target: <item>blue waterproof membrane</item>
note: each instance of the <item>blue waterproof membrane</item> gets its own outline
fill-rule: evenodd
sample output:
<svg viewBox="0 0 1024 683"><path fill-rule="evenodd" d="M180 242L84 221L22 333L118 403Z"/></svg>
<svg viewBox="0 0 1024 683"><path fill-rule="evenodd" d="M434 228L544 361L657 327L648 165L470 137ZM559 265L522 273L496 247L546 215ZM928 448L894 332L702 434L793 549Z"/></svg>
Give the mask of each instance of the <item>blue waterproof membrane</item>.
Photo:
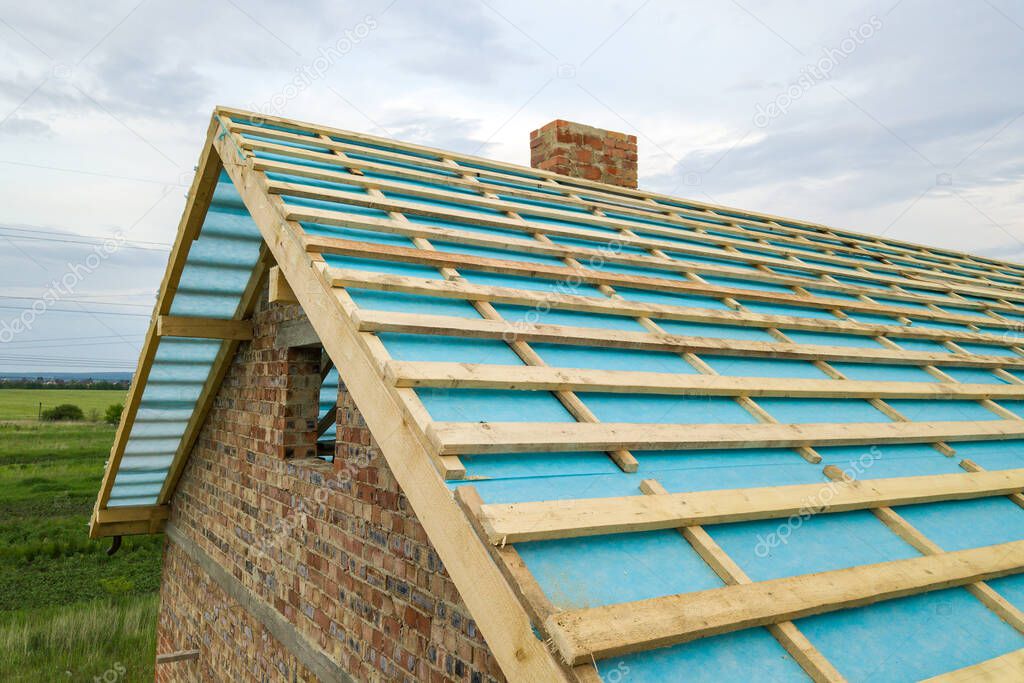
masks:
<svg viewBox="0 0 1024 683"><path fill-rule="evenodd" d="M639 471L625 474L604 452L463 454L468 479L448 482L451 488L472 484L487 503L641 495L640 482L653 477L672 493L800 484L828 484L821 467L834 463L862 479L961 473L959 458L970 458L986 469L1024 468L1024 441L954 443L957 458L946 457L926 443L817 449L824 461L813 466L791 449L635 451ZM1021 637L963 590L951 590L800 620L800 628L850 681L916 680L1022 647ZM516 548L548 598L559 608L592 607L723 586L719 578L676 530L520 543ZM914 557L918 553L867 511L819 514L796 523L774 520L708 526L708 532L755 581ZM216 341L163 339L115 485L111 506L154 502L220 344ZM763 627L597 662L606 681L807 680L799 666ZM192 247L172 314L232 317L258 254L259 235L230 185L222 182L198 241ZM749 258L777 255L752 242L741 246L749 256L729 252L653 212L649 218L614 210L615 200L601 197L609 216L630 223L639 236L660 241L678 266L723 266L729 274L701 273L710 284L767 292L790 293L792 288L764 281ZM530 184L539 177L528 169L509 171L482 162L460 162L464 167L503 172L505 179L479 179L536 224L573 229L574 237L550 236L555 244L647 257L646 249L618 244L618 230L585 223L580 207L561 203L558 192ZM899 512L946 550L1024 539L1024 513L1004 497L900 507ZM415 390L434 421L569 423L575 421L553 394L541 391L419 388ZM415 196L415 188L437 187L468 196L473 191L374 171L366 173L410 188L387 196L430 210L458 212L458 219L408 214L409 223L507 239L509 248L478 247L432 238L439 251L559 266L560 258L516 250L514 240L530 239L524 231L478 224L501 214L452 199L430 200ZM732 398L576 392L601 422L752 425L756 420ZM688 374L698 372L677 353L531 342L532 348L550 367ZM522 366L523 362L503 340L386 333L378 336L392 359ZM758 404L781 423L890 422L885 415L861 399L756 398ZM283 196L289 205L329 209L358 218L386 218L386 213L345 203L344 197L366 198L364 189L344 183L347 173L339 163L307 161L281 153L258 152L256 156L339 173L338 182L271 173L273 180L331 188L343 197L330 202ZM633 317L495 303L513 335L520 322L647 332ZM345 288L361 309L481 319L471 304L464 300ZM827 379L810 361L702 354L700 358L722 376ZM608 300L594 285L459 269L467 283L541 292L558 292ZM914 421L1001 419L975 401L892 401L888 403ZM348 155L394 169L415 169L440 181L457 173L422 165L437 156L336 137L361 149ZM667 334L776 343L764 328L671 320L650 316ZM840 282L881 291L881 302L902 308L912 320L922 305L884 298L886 287L853 268L830 263L805 246L777 243L798 250L803 263L828 267ZM838 362L831 364L851 380L936 382L918 366ZM372 259L324 255L330 267L441 281L437 268ZM728 309L719 298L616 286L624 300L719 311ZM307 233L410 248L412 239L376 231L304 222ZM883 349L871 336L782 329L797 344ZM803 307L796 295L787 303L743 302L754 313L832 320L830 311ZM798 264L779 261L773 272L800 277L815 295L849 302L857 297L833 290ZM685 281L682 271L604 260L591 266L607 272ZM715 226L734 218L759 219L723 210L717 216L689 203L658 200L661 205L698 211L694 219ZM988 369L941 367L961 383L1004 383ZM1024 608L1024 577L993 581L1009 600ZM321 417L337 399L338 375L332 371L320 392ZM896 341L908 350L950 353L938 342L899 337ZM1015 356L1005 345L960 344L970 352ZM784 223L823 245L842 243L804 226ZM896 317L851 313L857 321L901 326ZM978 315L922 284L920 292L949 300L951 312ZM964 331L964 326L918 320L915 327ZM286 148L324 150L314 139L309 144L274 142ZM535 199L507 195L512 188L545 194ZM532 215L540 207L564 211L557 218ZM710 228L709 233L749 242L749 238ZM1024 415L1024 402L1003 401L1003 405ZM870 258L850 254L847 263L873 263ZM764 234L779 234L765 223Z"/></svg>
<svg viewBox="0 0 1024 683"><path fill-rule="evenodd" d="M171 463L222 343L214 340L169 338L160 339L135 420L116 474L108 506L142 505L155 504ZM230 181L222 173L198 239L192 243L170 311L170 315L229 318L234 316L259 255L261 237Z"/></svg>
<svg viewBox="0 0 1024 683"><path fill-rule="evenodd" d="M952 589L878 603L867 607L845 610L798 620L795 625L849 681L916 681L993 658L1024 646L1024 638L964 589Z"/></svg>
<svg viewBox="0 0 1024 683"><path fill-rule="evenodd" d="M322 420L337 403L339 396L339 374L337 368L332 368L324 378L321 385L318 407L318 420ZM319 444L334 445L337 434L337 421L336 419L318 439ZM334 455L324 455L322 458L333 463Z"/></svg>

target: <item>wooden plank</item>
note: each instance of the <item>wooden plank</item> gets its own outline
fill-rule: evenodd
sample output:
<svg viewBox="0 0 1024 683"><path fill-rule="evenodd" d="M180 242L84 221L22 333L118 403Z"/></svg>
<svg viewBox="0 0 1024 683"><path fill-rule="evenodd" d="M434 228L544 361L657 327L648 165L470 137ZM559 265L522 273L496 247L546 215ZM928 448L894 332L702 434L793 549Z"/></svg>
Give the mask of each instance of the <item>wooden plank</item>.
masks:
<svg viewBox="0 0 1024 683"><path fill-rule="evenodd" d="M270 268L269 279L269 294L268 298L271 303L292 304L299 303L293 292L288 284L280 267L276 265Z"/></svg>
<svg viewBox="0 0 1024 683"><path fill-rule="evenodd" d="M999 335L911 326L868 324L842 320L748 313L743 311L723 310L601 298L572 294L473 284L463 281L450 281L332 268L331 277L335 286L414 294L471 301L482 301L523 306L597 313L634 318L638 317L752 327L839 333L873 337L889 335L943 341L953 340L985 343L1002 346L1013 346L1016 340ZM519 322L505 328L508 334L514 335Z"/></svg>
<svg viewBox="0 0 1024 683"><path fill-rule="evenodd" d="M97 539L115 536L148 535L158 534L163 532L168 521L167 519L155 519L129 520L109 522L99 522L95 514L90 522L89 531L90 538Z"/></svg>
<svg viewBox="0 0 1024 683"><path fill-rule="evenodd" d="M470 177L455 177L346 156L344 167L361 171L375 171L388 176L426 183L435 186L430 188L386 180L379 177L325 169L321 166L298 164L268 159L255 159L254 166L257 170L281 173L307 178L354 185L444 201L464 202L467 195L441 189L451 187L474 189L484 188L500 192L501 196L545 202L556 201L564 206L560 216L574 222L581 218L581 213L573 208L595 213L603 209L642 219L652 219L693 232L695 228L709 226L706 222L685 217L697 215L693 212L682 211L678 214L669 207L642 200L617 201L613 204L583 199L568 188L546 182L536 183L535 189L483 183L476 177L487 175L469 167L455 165L459 172ZM800 231L775 232L774 240L779 243L862 256L878 258L879 254L849 241L838 244L823 244L808 240ZM259 140L247 140L242 143L247 148L333 164L332 155ZM746 238L764 236L740 225L724 224L715 226L717 232ZM917 266L930 267L935 263L922 260L914 253L904 253L900 258ZM506 202L501 205L486 203L476 205L502 210L521 209L518 204ZM339 150L365 152L357 146L331 141ZM949 262L961 274L972 275L976 272L961 268L955 262ZM301 141L301 136L277 132L283 139ZM749 246L748 238L729 242L736 246ZM443 164L428 161L431 167L441 171ZM533 215L540 215L534 205L526 207ZM550 189L561 192L557 197L552 197ZM714 236L694 234L697 239ZM929 285L939 290L941 284Z"/></svg>
<svg viewBox="0 0 1024 683"><path fill-rule="evenodd" d="M168 314L193 241L198 235L204 221L220 175L221 165L217 154L212 151L210 143L218 129L216 122L211 122L183 212L161 284L153 319L147 332L118 427L106 466L90 523L90 536L95 538L101 532L93 527L97 524L96 515L97 511L106 507L123 454L131 432L159 343L159 338L156 333L156 320L158 316Z"/></svg>
<svg viewBox="0 0 1024 683"><path fill-rule="evenodd" d="M193 448L209 413L212 409L223 379L229 370L238 348L244 342L237 340L226 340L221 345L185 430L178 446L157 500L161 504L169 503ZM259 293L268 271L268 250L263 245L246 287L241 296L234 315L235 319L250 318L256 305Z"/></svg>
<svg viewBox="0 0 1024 683"><path fill-rule="evenodd" d="M172 663L182 661L191 661L199 659L200 652L197 648L190 650L184 650L168 653L158 653L156 656L156 665Z"/></svg>
<svg viewBox="0 0 1024 683"><path fill-rule="evenodd" d="M569 678L546 647L534 634L524 608L507 584L451 495L435 464L435 458L416 434L416 418L383 381L367 339L359 331L319 264L303 249L300 226L288 223L260 186L259 174L235 154L235 141L226 138L214 140L232 180L332 359L344 372L344 383L376 439L381 451L479 627L506 676L512 680L565 681ZM215 118L225 110L216 110Z"/></svg>
<svg viewBox="0 0 1024 683"><path fill-rule="evenodd" d="M1024 680L1024 649L1020 649L1001 656L950 672L926 679L920 683L1019 683Z"/></svg>
<svg viewBox="0 0 1024 683"><path fill-rule="evenodd" d="M95 517L98 523L105 524L142 521L149 522L155 520L165 520L169 518L170 508L166 505L149 505L147 506L117 506L98 510Z"/></svg>
<svg viewBox="0 0 1024 683"><path fill-rule="evenodd" d="M750 262L762 266L768 263L789 269L804 268L809 272L801 277L771 272L760 269L755 271L705 262L667 257L657 257L623 252L619 245L643 246L647 248L680 252L679 244L642 238L631 233L619 239L605 233L599 233L596 237L586 231L562 226L541 225L533 235L559 235L594 243L595 247L565 246L549 240L541 241L407 222L347 214L338 220L348 227L413 237L437 239L457 244L486 247L518 254L529 253L576 259L586 263L636 266L673 273L700 273L745 280L752 280L796 287L807 287L854 295L879 295L878 289L849 284L836 280L823 280L814 276L823 270L810 265L804 266L787 261L757 260ZM915 303L949 305L949 300L941 296L926 296L900 289L884 293L887 298ZM993 302L988 304L965 299L956 306L981 310L990 309L1005 311L1015 311L1009 304ZM745 256L725 254L704 248L685 248L682 253L707 256L720 259L724 257L745 261ZM318 235L309 237L311 249L329 250L332 241L339 238ZM931 288L940 293L948 293L948 289L939 284L927 283L924 288ZM865 276L866 280L892 284L892 278ZM915 288L921 288L920 281L914 281Z"/></svg>
<svg viewBox="0 0 1024 683"><path fill-rule="evenodd" d="M961 473L812 484L692 492L654 496L634 496L482 505L480 514L488 539L496 544L632 532L746 521L952 500L959 500L1006 495L1024 490L1024 469L972 473Z"/></svg>
<svg viewBox="0 0 1024 683"><path fill-rule="evenodd" d="M496 389L522 391L578 391L608 393L713 396L850 398L965 400L1000 399L1024 399L1024 385L867 381L852 380L749 377L544 367L532 367L444 362L391 361L386 368L386 378L398 387L428 387L452 389Z"/></svg>
<svg viewBox="0 0 1024 683"><path fill-rule="evenodd" d="M766 626L768 630L812 679L816 683L842 683L846 680L827 659L803 634L792 622L785 621ZM749 584L753 582L748 576L701 526L695 525L678 528L680 533L694 549L727 585ZM666 489L656 480L650 479L641 482L641 489L645 495L669 495Z"/></svg>
<svg viewBox="0 0 1024 683"><path fill-rule="evenodd" d="M932 555L944 552L942 548L931 540L896 511L890 507L883 506L870 510L874 515L893 532L923 555ZM1024 635L1024 613L984 581L965 585L967 590L1002 620ZM834 481L850 481L849 475L834 465L824 467L824 474Z"/></svg>
<svg viewBox="0 0 1024 683"><path fill-rule="evenodd" d="M575 268L449 252L429 251L406 247L377 244L337 238L316 237L309 240L311 250L366 259L417 264L441 268L458 268L481 272L503 274L556 281L569 291L578 285L572 283L615 286L654 291L772 303L821 310L845 309L911 319L934 320L962 324L976 323L994 327L1012 327L1012 323L979 316L968 316L842 299L781 293L777 292L715 285L697 281L623 274L595 268Z"/></svg>
<svg viewBox="0 0 1024 683"><path fill-rule="evenodd" d="M1024 437L1024 420L991 420L985 421L841 423L793 424L663 424L627 423L433 422L428 429L428 436L440 453L453 455L501 453L630 450L687 450L710 449L817 447L876 444L926 443L941 441L996 440Z"/></svg>
<svg viewBox="0 0 1024 683"><path fill-rule="evenodd" d="M478 157L454 154L442 150L381 137L229 108L218 108L220 112L239 121L226 124L233 130L248 132L267 137L287 140L288 133L268 128L247 126L244 121L253 119L319 135L338 136L355 142L384 146L371 151L376 155L445 170L440 160L446 158L469 162L484 168L463 167L466 174L482 177L492 177L515 183L551 188L554 181L574 191L585 187L587 195L598 197L614 204L652 202L659 210L679 212L696 218L717 217L725 221L754 228L748 235L756 237L767 231L777 234L807 235L857 243L872 247L880 245L911 254L924 254L939 258L963 259L970 263L989 264L1019 272L1022 265L987 258L981 259L965 253L946 249L924 247L917 244L888 238L883 241L876 236L806 221L729 207L723 207L694 200L684 201L691 209L680 205L681 199L648 191L613 186L580 178L568 178L556 173ZM428 158L411 158L399 152L404 151ZM310 142L300 136L295 136L299 142Z"/></svg>
<svg viewBox="0 0 1024 683"><path fill-rule="evenodd" d="M894 240L883 243L891 252L880 255L863 247L879 245L878 238L803 222L798 228L778 222L792 223L792 219L783 219L732 208L725 214L718 207L691 201L692 210L681 206L671 197L671 203L658 203L651 193L604 185L536 170L530 172L539 177L532 178L464 165L460 169L466 175L507 181L540 189L555 189L564 192L557 200L565 202L570 196L565 191L578 192L582 185L601 207L624 213L646 211L646 215L662 220L669 220L673 215L699 219L713 217L721 221L715 228L721 232L747 237L762 238L767 230L777 239L857 254L875 256L895 255L926 267L933 263L917 258L923 253L934 257L968 275L977 273L959 268L962 262L980 265L1001 263L988 258L984 264L965 254L938 249L927 250L915 245L906 245ZM441 161L447 157L456 159L460 156L434 149L431 158L411 158L399 152L378 148L371 153L381 159L410 162L437 171L447 170ZM330 154L257 140L243 139L241 143L245 148L283 153L295 157L329 162ZM287 132L232 123L232 130L288 142L309 143L309 138ZM357 144L341 142L328 137L322 144L328 150L366 153L368 149ZM380 170L391 175L408 174L408 169L356 160L353 166ZM420 171L421 176L414 179L455 184L458 179ZM399 149L406 143L378 138L387 147ZM807 239L808 235L836 240L824 245ZM526 197L552 201L552 195L533 192ZM516 193L518 188L501 187L502 194ZM361 134L341 131L347 138L358 139ZM323 127L311 127L311 131L325 136ZM1015 272L1019 274L1019 266L1001 262ZM494 160L485 160L487 167L499 168ZM528 170L520 167L504 166L509 169Z"/></svg>
<svg viewBox="0 0 1024 683"><path fill-rule="evenodd" d="M253 338L253 328L251 320L226 319L174 316L165 315L157 318L157 335L163 337L180 337L222 340L249 341Z"/></svg>
<svg viewBox="0 0 1024 683"><path fill-rule="evenodd" d="M444 316L363 310L355 314L361 330L373 332L388 332L487 339L518 339L531 342L686 353L806 360L813 361L823 360L900 365L932 365L997 368L1004 367L1024 367L1024 357L986 356L962 353L928 352L837 346L806 345L790 343L749 341L603 329L515 322L510 329L509 323Z"/></svg>
<svg viewBox="0 0 1024 683"><path fill-rule="evenodd" d="M1011 575L1024 571L1024 540L992 546L785 578L586 609L561 612L548 619L547 628L564 660L571 664L624 655L745 629L879 602Z"/></svg>
<svg viewBox="0 0 1024 683"><path fill-rule="evenodd" d="M728 236L729 226L724 226L717 234L706 231L707 223L687 219L675 214L650 216L661 224L609 217L602 212L584 212L535 204L527 207L500 199L451 192L442 188L427 188L358 175L350 175L338 181L349 185L371 188L380 194L376 197L309 184L270 180L266 186L271 193L377 209L382 211L468 222L472 220L474 212L460 210L457 206L472 206L496 212L527 211L532 216L609 229L635 230L670 238L685 234L689 239L719 248L774 255L781 258L807 256L807 250L794 247L798 244L806 248L808 244L782 236L770 243L766 241L753 243L748 239ZM870 252L838 245L834 248L818 248L817 259L844 268L863 267L864 261L836 252L848 252L854 255L875 258L872 268L904 277L904 273L923 273L971 285L972 291L977 285L980 272L949 263L939 274L932 271L936 264L906 259L903 264L895 264ZM389 199L379 190L388 190L445 203L449 206L432 206L426 203ZM288 214L288 219L305 220L307 215L301 207ZM477 220L485 225L493 218L475 213ZM529 221L523 221L524 226L540 226Z"/></svg>

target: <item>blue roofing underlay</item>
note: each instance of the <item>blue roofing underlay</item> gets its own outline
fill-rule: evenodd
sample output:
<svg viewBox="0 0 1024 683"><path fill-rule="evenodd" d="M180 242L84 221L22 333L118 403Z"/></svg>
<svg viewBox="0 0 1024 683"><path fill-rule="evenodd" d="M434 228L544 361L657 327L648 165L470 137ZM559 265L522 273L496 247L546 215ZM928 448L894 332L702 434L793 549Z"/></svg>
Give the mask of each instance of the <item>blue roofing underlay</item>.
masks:
<svg viewBox="0 0 1024 683"><path fill-rule="evenodd" d="M928 444L880 445L817 449L824 461L811 465L792 449L637 451L638 472L623 473L604 452L464 454L467 480L447 482L451 488L472 484L487 504L640 495L640 482L654 477L671 493L828 482L821 468L832 463L864 479L959 473L963 457L991 470L1024 468L1024 440L953 444L957 457L947 457ZM803 619L796 625L849 681L915 681L1024 647L1024 638L963 589L951 589ZM558 608L583 608L721 587L723 582L677 530L665 530L515 544L547 598ZM754 582L919 556L916 551L868 511L814 515L798 524L769 520L710 526L705 529ZM216 341L163 339L110 498L111 505L153 504L220 345ZM755 628L596 663L605 680L639 681L806 680L806 674L765 628ZM259 252L260 235L226 176L221 179L198 240L193 244L171 314L232 318ZM655 213L648 219L609 208L606 215L633 223L636 236L703 251L698 256L667 248L673 270L605 261L599 271L686 282L678 267L688 262L732 268L728 275L701 274L709 284L761 292L794 293L788 303L761 302L754 294L734 296L748 312L836 321L829 309L803 306L792 288L764 280L743 255L784 259L777 251L720 227L707 232L744 242L741 253L729 252ZM898 507L899 514L947 551L1024 539L1024 512L1005 497ZM577 397L602 422L750 425L758 420L732 398L644 394L583 393ZM575 422L553 392L421 388L414 390L433 420L462 422ZM579 237L550 236L554 244L602 249L619 231L587 223L579 207L563 206L557 193L528 184L532 173L500 170L516 179L479 181L498 195L527 189L551 195L550 201L507 197L531 223L579 229ZM551 367L694 374L698 370L676 353L536 342L531 349ZM503 340L383 333L378 336L392 359L522 366L523 362ZM452 200L415 197L413 187L469 192L440 182L455 174L422 165L431 156L347 139L362 148L348 156L438 177L438 184L370 171L366 175L407 185L405 192L384 191L385 196L417 206L489 218L502 214ZM862 399L756 398L756 404L781 423L891 423L885 413ZM480 319L483 315L468 301L347 287L354 303L362 309ZM492 306L507 321L641 332L649 331L632 317L498 303ZM703 354L699 357L718 374L734 377L826 379L830 376L810 361ZM995 420L1001 417L977 401L891 400L887 403L912 422ZM573 294L608 301L598 286L459 268L465 282L476 285ZM668 334L778 343L766 328L672 320L650 316ZM836 361L830 365L851 380L936 382L921 366ZM760 222L772 246L798 249L802 263L830 268L838 282L885 292L885 287L854 267L814 257L814 250L782 241L779 226ZM915 328L969 332L965 325L925 320L920 314L933 312L919 303L877 297L877 302L902 309L889 315L849 311L855 321L901 327L900 314L912 319ZM330 267L442 281L437 268L378 259L324 254ZM614 288L624 300L720 311L730 310L719 298L662 291L640 286ZM258 157L340 172L338 181L316 181L299 174L270 174L275 180L330 188L366 199L366 190L345 182L342 160L318 162L278 153L257 152ZM438 251L556 266L563 262L552 256L431 239ZM797 344L883 350L884 346L870 336L778 328ZM411 238L367 229L303 222L307 233L400 247L415 246ZM529 233L475 224L467 218L429 218L409 213L408 222L500 238L529 239ZM352 220L389 217L385 211L285 195L287 205L341 211ZM773 272L807 279L814 295L855 302L857 297L833 289L794 262ZM685 217L724 227L727 217L756 218L659 199L654 206L704 213ZM940 366L958 382L1007 384L990 369ZM1024 576L990 582L1011 602L1024 609ZM891 336L905 350L951 353L941 342ZM967 352L1018 358L1006 345L958 342ZM333 370L321 389L320 416L335 403L340 379ZM868 256L837 254L875 267L875 275L894 277ZM943 304L949 312L984 319L976 309ZM540 207L566 209L562 218L532 215ZM1000 401L1001 405L1024 416L1024 402ZM956 300L924 286L912 293ZM376 156L381 149L405 155L401 161ZM463 166L494 171L486 162L459 162ZM615 254L647 254L637 247L623 246ZM810 235L826 249L842 242ZM313 141L295 148L325 150ZM678 237L654 231L678 230Z"/></svg>

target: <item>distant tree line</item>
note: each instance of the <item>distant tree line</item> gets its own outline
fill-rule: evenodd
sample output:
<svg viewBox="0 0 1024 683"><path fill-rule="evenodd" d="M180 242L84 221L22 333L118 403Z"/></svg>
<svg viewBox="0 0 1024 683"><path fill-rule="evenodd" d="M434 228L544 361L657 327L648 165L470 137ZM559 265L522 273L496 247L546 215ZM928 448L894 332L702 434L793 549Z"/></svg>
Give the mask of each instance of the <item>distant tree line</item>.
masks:
<svg viewBox="0 0 1024 683"><path fill-rule="evenodd" d="M52 389L56 388L65 389L108 390L127 390L130 385L130 380L103 380L81 379L59 379L40 377L36 378L6 378L0 379L0 389L10 388L29 389Z"/></svg>

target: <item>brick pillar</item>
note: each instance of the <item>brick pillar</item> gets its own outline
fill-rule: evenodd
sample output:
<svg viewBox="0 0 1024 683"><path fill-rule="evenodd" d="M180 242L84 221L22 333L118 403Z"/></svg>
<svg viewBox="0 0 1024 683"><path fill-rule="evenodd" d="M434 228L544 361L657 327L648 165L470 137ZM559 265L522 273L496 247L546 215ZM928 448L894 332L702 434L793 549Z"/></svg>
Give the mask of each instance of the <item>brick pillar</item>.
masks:
<svg viewBox="0 0 1024 683"><path fill-rule="evenodd" d="M284 426L280 456L286 458L300 458L315 457L317 453L317 428L319 409L321 351L319 347L303 348L287 348L286 367L287 371L284 413Z"/></svg>
<svg viewBox="0 0 1024 683"><path fill-rule="evenodd" d="M637 188L637 140L635 136L563 120L555 120L530 133L531 161L532 167L572 177L598 181L623 187Z"/></svg>

